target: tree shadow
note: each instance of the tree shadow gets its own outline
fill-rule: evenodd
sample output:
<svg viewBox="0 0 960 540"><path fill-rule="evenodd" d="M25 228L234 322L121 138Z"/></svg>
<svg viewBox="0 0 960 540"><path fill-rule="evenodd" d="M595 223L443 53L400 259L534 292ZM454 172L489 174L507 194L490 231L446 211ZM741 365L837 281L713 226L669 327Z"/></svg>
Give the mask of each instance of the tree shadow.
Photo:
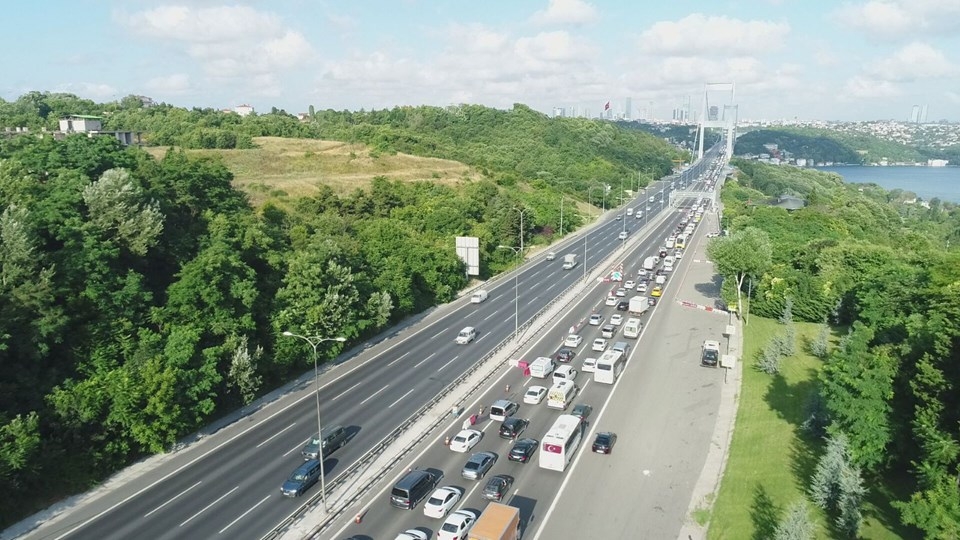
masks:
<svg viewBox="0 0 960 540"><path fill-rule="evenodd" d="M809 437L798 435L795 439L790 449L791 457L790 462L793 475L798 487L802 492L807 493L812 478L815 472L824 444Z"/></svg>
<svg viewBox="0 0 960 540"><path fill-rule="evenodd" d="M899 537L905 539L918 539L923 538L923 534L920 530L901 522L900 513L893 505L893 501L900 501L909 499L914 481L907 471L888 471L870 487L864 500L863 511L866 520L875 520L881 524L888 530L893 532Z"/></svg>
<svg viewBox="0 0 960 540"><path fill-rule="evenodd" d="M721 290L722 281L722 277L718 275L713 275L712 280L694 284L694 289L705 296L710 298L719 299Z"/></svg>
<svg viewBox="0 0 960 540"><path fill-rule="evenodd" d="M750 514L754 527L753 540L766 540L773 538L782 512L781 508L777 506L767 492L763 485L758 483L753 494L753 501L751 505Z"/></svg>
<svg viewBox="0 0 960 540"><path fill-rule="evenodd" d="M806 418L806 409L805 405L811 393L816 390L817 380L814 372L794 385L788 384L785 378L780 373L772 376L773 381L768 387L765 399L770 406L780 417L796 426L801 426ZM789 358L784 360L789 361Z"/></svg>

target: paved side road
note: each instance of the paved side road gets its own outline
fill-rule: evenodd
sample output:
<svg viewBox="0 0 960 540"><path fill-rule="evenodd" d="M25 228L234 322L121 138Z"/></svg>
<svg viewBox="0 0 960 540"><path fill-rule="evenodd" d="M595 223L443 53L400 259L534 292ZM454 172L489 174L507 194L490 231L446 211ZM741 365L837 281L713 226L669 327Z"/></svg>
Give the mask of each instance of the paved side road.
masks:
<svg viewBox="0 0 960 540"><path fill-rule="evenodd" d="M719 483L735 412L739 380L737 374L699 366L700 349L703 339L718 339L725 348L727 340L723 335L730 320L726 314L682 306L680 300L710 307L719 296L719 282L705 253L705 231L716 230L716 214L710 214L696 233L697 243L689 248L649 326L645 330L610 402L591 423L583 450L567 473L558 502L544 515L545 523L527 523L528 532L536 532L535 538L610 538L635 539L676 537L685 540L705 537L705 531L690 519L690 511L703 504ZM589 452L596 431L618 432L619 439L612 455L604 456ZM739 345L732 343L730 352L736 355Z"/></svg>

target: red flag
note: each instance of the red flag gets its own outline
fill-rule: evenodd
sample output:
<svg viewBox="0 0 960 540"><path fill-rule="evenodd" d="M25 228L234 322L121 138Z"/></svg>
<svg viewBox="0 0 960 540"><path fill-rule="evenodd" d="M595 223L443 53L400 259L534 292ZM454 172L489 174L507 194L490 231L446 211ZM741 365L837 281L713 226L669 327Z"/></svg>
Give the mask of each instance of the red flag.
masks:
<svg viewBox="0 0 960 540"><path fill-rule="evenodd" d="M604 107L604 111L609 110L610 106L610 101L606 102L606 103Z"/></svg>

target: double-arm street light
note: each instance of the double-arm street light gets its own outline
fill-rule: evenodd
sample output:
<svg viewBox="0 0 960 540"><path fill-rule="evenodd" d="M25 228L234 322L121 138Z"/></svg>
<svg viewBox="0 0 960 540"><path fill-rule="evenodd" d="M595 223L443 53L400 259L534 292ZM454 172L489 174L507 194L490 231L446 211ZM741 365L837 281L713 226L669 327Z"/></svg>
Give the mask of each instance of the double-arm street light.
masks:
<svg viewBox="0 0 960 540"><path fill-rule="evenodd" d="M522 247L499 245L497 249L508 249L514 251L518 259L518 264L514 271L515 273L515 338L518 334L519 327L518 318L518 305L519 301L518 284L518 278L522 264L521 256L524 248Z"/></svg>
<svg viewBox="0 0 960 540"><path fill-rule="evenodd" d="M321 495L325 513L329 511L327 504L325 485L325 467L323 453L322 429L320 413L320 402L319 393L320 389L318 373L318 347L321 343L329 341L343 342L347 341L345 337L334 337L330 338L317 336L304 336L288 331L284 331L282 335L288 337L293 337L301 339L310 344L313 349L313 356L315 376L317 419L318 432L317 441L318 446L317 453L317 458L320 463Z"/></svg>

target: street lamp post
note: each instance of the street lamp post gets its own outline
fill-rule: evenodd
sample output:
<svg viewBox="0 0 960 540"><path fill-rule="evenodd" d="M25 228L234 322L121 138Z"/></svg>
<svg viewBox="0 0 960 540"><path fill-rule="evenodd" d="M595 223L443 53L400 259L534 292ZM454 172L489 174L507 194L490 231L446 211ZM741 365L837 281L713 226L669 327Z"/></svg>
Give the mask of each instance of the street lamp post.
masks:
<svg viewBox="0 0 960 540"><path fill-rule="evenodd" d="M518 306L519 301L518 284L518 278L520 271L520 267L521 265L519 259L523 249L513 246L499 245L497 249L510 249L517 255L518 261L518 267L514 270L515 274L515 337L518 336L519 331Z"/></svg>
<svg viewBox="0 0 960 540"><path fill-rule="evenodd" d="M318 348L319 344L327 341L346 342L346 337L339 337L327 338L316 336L304 336L288 331L284 331L282 335L288 337L295 337L303 340L310 344L313 349L313 354L315 377L317 418L318 434L318 460L320 463L321 497L325 512L329 511L326 498L325 481L325 468L323 452L322 429L320 413L320 404L319 393L320 389L318 371Z"/></svg>
<svg viewBox="0 0 960 540"><path fill-rule="evenodd" d="M587 273L587 244L588 232L586 229L584 232L584 250L583 273L583 278L586 279ZM587 193L589 202L590 196L594 188L601 188L602 192L603 192L605 188L599 185L596 185L589 187Z"/></svg>
<svg viewBox="0 0 960 540"><path fill-rule="evenodd" d="M564 196L565 195L561 194L560 215L560 235L562 238L563 234L563 214Z"/></svg>

